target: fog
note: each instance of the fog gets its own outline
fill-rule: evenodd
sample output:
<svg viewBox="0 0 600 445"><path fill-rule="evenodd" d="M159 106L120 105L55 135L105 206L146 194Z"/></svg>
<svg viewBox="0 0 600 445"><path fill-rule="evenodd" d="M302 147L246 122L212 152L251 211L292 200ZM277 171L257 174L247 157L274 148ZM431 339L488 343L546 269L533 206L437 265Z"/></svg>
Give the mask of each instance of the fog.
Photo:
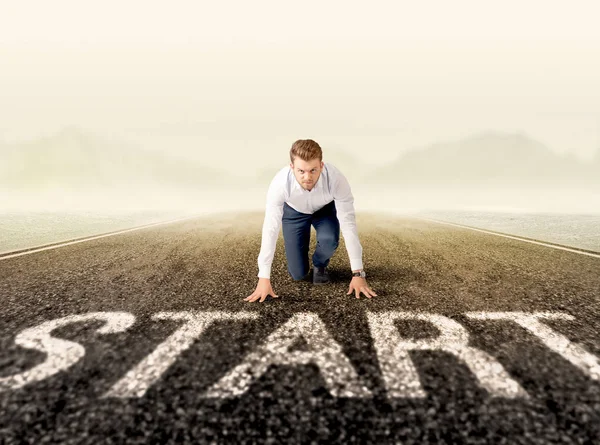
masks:
<svg viewBox="0 0 600 445"><path fill-rule="evenodd" d="M423 1L417 4L387 1L288 4L274 1L203 3L183 0L175 5L109 1L94 5L74 1L58 0L54 2L18 2L0 16L0 58L3 62L0 92L0 210L83 209L111 212L148 208L192 212L263 208L267 185L275 172L289 163L288 152L295 139L313 139L323 147L324 161L335 163L350 180L357 210L410 211L431 208L511 209L519 211L600 212L598 179L600 175L600 98L600 29L596 22L600 9L594 1L544 2Z"/></svg>
<svg viewBox="0 0 600 445"><path fill-rule="evenodd" d="M79 192L69 189L46 190L35 194L29 194L12 191L0 193L4 212L45 211L87 212L107 214L120 214L145 211L164 211L176 214L205 214L219 212L265 211L266 186L251 184L235 189L202 191L151 187L124 191L102 189ZM583 189L558 188L550 189L510 189L506 187L493 189L463 189L441 190L437 189L423 190L382 189L363 184L353 184L353 191L356 212L368 212L402 214L411 214L433 210L472 210L523 213L549 213L600 214L600 192Z"/></svg>

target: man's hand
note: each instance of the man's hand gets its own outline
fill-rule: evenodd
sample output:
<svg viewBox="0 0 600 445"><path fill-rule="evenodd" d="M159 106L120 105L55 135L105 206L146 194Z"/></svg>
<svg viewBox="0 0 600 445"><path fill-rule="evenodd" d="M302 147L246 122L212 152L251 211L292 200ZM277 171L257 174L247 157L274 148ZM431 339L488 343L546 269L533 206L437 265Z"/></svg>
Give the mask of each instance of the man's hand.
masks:
<svg viewBox="0 0 600 445"><path fill-rule="evenodd" d="M364 293L368 298L378 295L367 285L366 279L361 277L353 277L349 286L349 290L347 294L348 296L354 289L356 296L356 298L360 298L360 292Z"/></svg>
<svg viewBox="0 0 600 445"><path fill-rule="evenodd" d="M268 294L274 298L278 298L279 296L275 294L272 288L270 283L270 279L264 278L260 278L255 291L249 296L244 299L245 301L254 302L260 298L260 302L264 302Z"/></svg>

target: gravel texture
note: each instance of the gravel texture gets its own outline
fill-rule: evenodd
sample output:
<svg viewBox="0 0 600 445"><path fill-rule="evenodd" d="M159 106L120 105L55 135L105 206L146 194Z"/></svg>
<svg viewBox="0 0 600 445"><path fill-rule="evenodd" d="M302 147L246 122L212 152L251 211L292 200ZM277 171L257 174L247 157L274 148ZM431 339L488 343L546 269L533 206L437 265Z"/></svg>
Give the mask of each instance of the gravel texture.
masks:
<svg viewBox="0 0 600 445"><path fill-rule="evenodd" d="M47 354L15 344L18 333L58 318L94 312L122 312L133 315L130 326L110 333L98 332L105 322L92 319L63 324L52 331L53 337L81 344L86 353L67 369L17 388L0 390L0 443L356 443L451 444L600 443L600 382L546 346L533 334L510 320L477 320L464 315L469 312L561 312L574 318L543 321L545 325L600 358L600 259L418 219L384 214L360 213L357 220L368 284L379 295L370 299L347 294L351 271L343 238L328 267L332 282L324 287L290 279L280 233L270 281L280 297L263 303L243 301L256 288L263 213L220 214L140 230L7 259L0 261L0 378L25 372L47 361ZM490 355L527 394L526 398L492 397L464 361L445 350L414 350L409 353L425 397L389 398L368 313L386 311L442 315L460 324L468 332L469 345ZM164 367L140 397L105 397L106 392L146 358L140 373ZM241 394L227 398L206 398L204 394L245 360L252 377ZM440 329L425 320L410 318L393 322L404 339L435 339ZM326 362L264 365L268 359L297 357L312 344L328 352L319 356ZM350 386L350 380L365 387L372 397L334 397L330 385ZM292 342L286 327L293 329L304 321L313 336ZM151 353L175 334L179 335L155 362ZM221 311L231 318L203 322L206 311ZM184 313L190 320L157 317L157 313ZM275 348L290 339L289 352ZM317 240L312 228L310 256ZM163 360L171 353L171 365Z"/></svg>

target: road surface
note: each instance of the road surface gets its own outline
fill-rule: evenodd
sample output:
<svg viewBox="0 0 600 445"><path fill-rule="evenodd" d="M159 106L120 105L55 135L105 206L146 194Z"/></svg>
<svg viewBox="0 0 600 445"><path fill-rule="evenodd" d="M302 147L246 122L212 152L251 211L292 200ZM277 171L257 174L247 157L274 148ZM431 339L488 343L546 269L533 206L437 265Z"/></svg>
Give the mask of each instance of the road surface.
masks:
<svg viewBox="0 0 600 445"><path fill-rule="evenodd" d="M363 213L356 215L368 283L378 296L371 299L347 295L351 270L343 238L329 266L332 283L322 286L290 279L281 232L270 279L280 298L262 303L243 301L256 288L263 213L249 212L198 217L0 258L0 443L325 443L598 443L600 429L600 256L407 216ZM317 240L312 228L310 255Z"/></svg>

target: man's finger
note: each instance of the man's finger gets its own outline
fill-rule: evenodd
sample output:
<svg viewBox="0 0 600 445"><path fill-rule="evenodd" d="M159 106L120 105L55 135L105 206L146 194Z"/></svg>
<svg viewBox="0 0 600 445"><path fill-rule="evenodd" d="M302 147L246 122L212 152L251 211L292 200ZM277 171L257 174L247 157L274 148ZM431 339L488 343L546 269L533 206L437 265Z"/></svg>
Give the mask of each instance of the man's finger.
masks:
<svg viewBox="0 0 600 445"><path fill-rule="evenodd" d="M367 287L367 288L371 294L374 294L372 295L377 296L377 294L369 287Z"/></svg>
<svg viewBox="0 0 600 445"><path fill-rule="evenodd" d="M260 301L261 303L264 302L264 301L266 298L268 294L265 294L261 296Z"/></svg>
<svg viewBox="0 0 600 445"><path fill-rule="evenodd" d="M259 295L257 294L253 294L247 298L247 301L252 302L257 300L255 299L257 299Z"/></svg>
<svg viewBox="0 0 600 445"><path fill-rule="evenodd" d="M366 297L367 296L369 298L373 297L372 296L373 291L369 288L368 287L364 287L363 290L362 290Z"/></svg>

